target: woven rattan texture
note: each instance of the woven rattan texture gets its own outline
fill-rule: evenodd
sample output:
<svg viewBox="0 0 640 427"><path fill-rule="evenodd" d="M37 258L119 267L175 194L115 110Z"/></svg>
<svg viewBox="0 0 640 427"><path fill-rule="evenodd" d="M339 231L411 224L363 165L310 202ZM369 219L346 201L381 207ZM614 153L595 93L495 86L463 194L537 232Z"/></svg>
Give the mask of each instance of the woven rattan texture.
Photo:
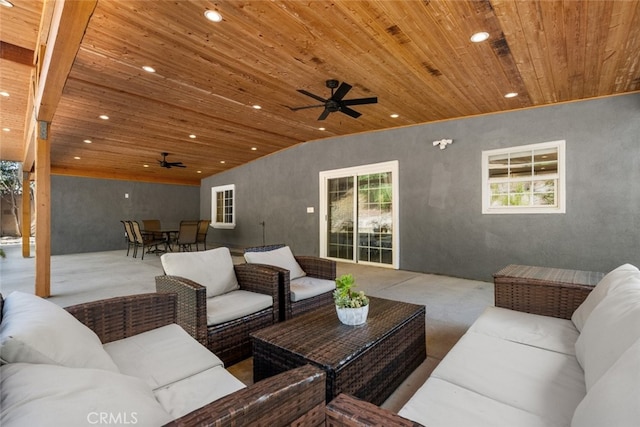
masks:
<svg viewBox="0 0 640 427"><path fill-rule="evenodd" d="M516 265L510 265L494 274L495 306L531 313L561 318L570 319L573 313L584 300L598 282L604 277L604 273L575 270Z"/></svg>
<svg viewBox="0 0 640 427"><path fill-rule="evenodd" d="M327 374L327 402L343 391L376 404L382 403L393 391L426 357L425 328L425 310L424 306L371 297L369 316L366 324L358 326L347 326L339 322L334 307L323 307L290 320L253 333L253 352L254 380L259 380L307 363L311 363L322 368Z"/></svg>
<svg viewBox="0 0 640 427"><path fill-rule="evenodd" d="M251 348L250 332L273 324L279 320L279 314L278 273L270 268L253 264L243 264L234 266L240 289L272 295L274 303L272 307L235 320L216 325L207 325L206 288L190 280L175 276L156 276L156 288L158 292L165 292L178 294L178 308L177 323L183 327L187 332L219 357L227 367L251 356Z"/></svg>
<svg viewBox="0 0 640 427"><path fill-rule="evenodd" d="M341 394L328 404L326 410L326 427L348 427L383 426L410 427L419 427L423 425L401 417L390 411L382 409L368 402L360 400L345 394Z"/></svg>
<svg viewBox="0 0 640 427"><path fill-rule="evenodd" d="M160 327L176 323L176 302L177 296L173 294L142 294L112 298L66 307L67 311L95 332L103 343L115 341Z"/></svg>
<svg viewBox="0 0 640 427"><path fill-rule="evenodd" d="M317 296L296 302L291 302L290 283L290 275L288 270L273 266L269 266L279 272L280 310L280 321L286 320L318 308L333 305L333 292L327 292ZM325 259L313 256L295 256L296 260L307 276L328 280L335 280L336 276L336 261ZM246 248L244 252L265 252L285 247L284 243L271 245Z"/></svg>
<svg viewBox="0 0 640 427"><path fill-rule="evenodd" d="M324 393L324 373L316 368L308 365L294 371L290 371L255 384L218 400L167 425L168 426L316 426L324 425L325 416Z"/></svg>

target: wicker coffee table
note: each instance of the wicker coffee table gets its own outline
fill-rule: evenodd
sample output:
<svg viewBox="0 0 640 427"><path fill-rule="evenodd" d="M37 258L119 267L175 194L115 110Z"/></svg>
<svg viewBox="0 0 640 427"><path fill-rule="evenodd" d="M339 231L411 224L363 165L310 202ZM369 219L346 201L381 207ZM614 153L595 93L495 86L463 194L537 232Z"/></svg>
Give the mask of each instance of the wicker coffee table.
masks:
<svg viewBox="0 0 640 427"><path fill-rule="evenodd" d="M425 323L425 306L371 297L367 323L359 326L348 326L341 324L333 306L318 309L252 333L254 382L308 363L318 366L327 372L326 401L330 401L340 393L344 392L377 405L381 404L400 384L407 376L426 359Z"/></svg>

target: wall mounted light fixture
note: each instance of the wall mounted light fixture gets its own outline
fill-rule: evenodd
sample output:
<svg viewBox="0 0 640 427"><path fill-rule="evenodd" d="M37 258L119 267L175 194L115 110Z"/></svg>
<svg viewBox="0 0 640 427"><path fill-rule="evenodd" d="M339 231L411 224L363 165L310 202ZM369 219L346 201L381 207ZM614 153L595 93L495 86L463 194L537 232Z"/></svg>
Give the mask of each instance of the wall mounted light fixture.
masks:
<svg viewBox="0 0 640 427"><path fill-rule="evenodd" d="M454 141L451 139L444 139L436 141L433 142L433 146L439 146L441 150L444 150L445 149L447 145L451 144Z"/></svg>

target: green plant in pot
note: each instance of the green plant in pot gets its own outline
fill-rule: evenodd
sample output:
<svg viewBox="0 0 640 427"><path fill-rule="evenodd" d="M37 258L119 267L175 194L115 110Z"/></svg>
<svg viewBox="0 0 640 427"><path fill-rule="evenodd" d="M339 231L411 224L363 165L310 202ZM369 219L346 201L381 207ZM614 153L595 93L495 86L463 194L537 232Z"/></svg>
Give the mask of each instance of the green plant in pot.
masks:
<svg viewBox="0 0 640 427"><path fill-rule="evenodd" d="M349 325L357 325L365 323L368 314L369 304L369 298L365 295L364 291L354 291L355 284L355 280L351 274L345 274L335 279L336 285L336 289L333 294L334 301L338 317L342 323Z"/></svg>

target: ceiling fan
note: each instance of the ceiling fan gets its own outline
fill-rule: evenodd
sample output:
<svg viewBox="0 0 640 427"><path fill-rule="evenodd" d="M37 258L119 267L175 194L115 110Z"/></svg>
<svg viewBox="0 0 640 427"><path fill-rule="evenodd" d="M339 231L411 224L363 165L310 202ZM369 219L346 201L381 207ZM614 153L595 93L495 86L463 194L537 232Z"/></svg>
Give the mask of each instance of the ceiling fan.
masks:
<svg viewBox="0 0 640 427"><path fill-rule="evenodd" d="M163 159L158 161L160 164L160 166L168 169L173 167L186 168L186 166L181 162L170 162L166 161L166 156L170 155L168 154L170 153L164 152L160 154L163 156Z"/></svg>
<svg viewBox="0 0 640 427"><path fill-rule="evenodd" d="M362 114L352 109L348 106L370 104L377 103L377 97L350 99L345 100L343 99L350 90L352 86L344 82L341 83L337 80L332 79L326 81L326 86L331 89L331 96L328 100L302 89L298 89L299 92L323 103L322 104L297 107L288 107L293 111L311 108L324 107L324 111L319 115L318 120L323 120L327 118L330 113L339 111L353 118L358 118Z"/></svg>

